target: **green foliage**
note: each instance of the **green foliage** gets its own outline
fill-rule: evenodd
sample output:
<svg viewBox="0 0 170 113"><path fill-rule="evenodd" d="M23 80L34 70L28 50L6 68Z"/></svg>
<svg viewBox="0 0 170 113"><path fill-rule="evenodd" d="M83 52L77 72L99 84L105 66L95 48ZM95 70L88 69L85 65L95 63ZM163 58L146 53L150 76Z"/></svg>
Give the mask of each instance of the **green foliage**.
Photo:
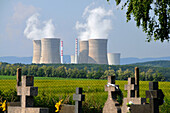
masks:
<svg viewBox="0 0 170 113"><path fill-rule="evenodd" d="M170 100L169 100L166 98L164 98L164 104L160 106L160 112L163 113L169 113L170 111Z"/></svg>
<svg viewBox="0 0 170 113"><path fill-rule="evenodd" d="M169 32L170 24L170 20L169 22L170 14L170 4L169 0L126 0L122 8L123 9L127 7L126 15L127 21L127 22L131 20L131 16L133 15L134 19L136 22L136 26L139 27L141 26L144 32L148 35L147 40L149 43L152 39L152 37L154 37L154 41L159 40L162 42L166 40L169 41L169 36L170 30ZM121 0L114 0L116 1L116 5L119 5L121 2ZM109 1L111 0L106 0Z"/></svg>
<svg viewBox="0 0 170 113"><path fill-rule="evenodd" d="M137 63L133 65L146 66L159 67L170 67L170 61L168 59L167 61L165 60L163 61L152 61L141 63Z"/></svg>
<svg viewBox="0 0 170 113"><path fill-rule="evenodd" d="M128 77L133 77L134 75L134 69L135 65L123 65L117 66L111 65L113 66L105 65L100 65L84 64L76 65L68 64L62 65L58 64L54 65L37 65L31 64L33 65L14 64L5 64L4 66L3 62L0 66L0 75L6 75L15 76L18 67L22 68L22 75L32 75L36 77L53 77L72 78L77 78L100 79L105 79L108 77L106 76L112 75L116 76L116 79L119 80L127 80ZM139 66L141 74L140 76L140 80L143 80L148 81L146 80L155 81L166 81L169 79L165 77L169 77L170 78L169 74L170 72L170 68L153 67ZM3 77L0 77L0 79L3 79ZM148 72L151 71L152 69L152 72Z"/></svg>
<svg viewBox="0 0 170 113"><path fill-rule="evenodd" d="M72 98L73 98L73 94L75 93L76 87L82 87L84 92L82 93L86 95L85 99L85 102L83 102L83 113L101 113L103 107L107 99L108 94L109 93L104 91L104 85L108 84L107 83L107 80L87 79L69 79L63 78L59 79L55 77L48 77L50 79L47 79L47 77L38 77L38 79L37 80L35 76L35 87L38 87L39 91L37 96L34 98L35 106L38 107L46 107L50 108L50 113L53 113L55 109L54 104L55 106L55 103L62 99L64 99L63 103L68 104L75 104ZM3 100L8 100L8 102L14 101L18 101L19 99L16 94L16 89L14 88L16 85L16 80L0 80L0 95L1 99L0 102L5 101ZM170 82L159 82L159 88L162 89L165 96L165 103L161 106L160 107L161 113L167 113L169 112L165 112L169 110L170 90L169 88ZM149 82L147 81L141 81L139 82L140 86L140 97L145 97L145 91L148 90ZM121 95L123 94L124 97L126 97L128 92L124 90L124 85L127 84L127 81L120 81L116 80L116 84L118 85L121 90ZM122 97L117 96L118 102Z"/></svg>

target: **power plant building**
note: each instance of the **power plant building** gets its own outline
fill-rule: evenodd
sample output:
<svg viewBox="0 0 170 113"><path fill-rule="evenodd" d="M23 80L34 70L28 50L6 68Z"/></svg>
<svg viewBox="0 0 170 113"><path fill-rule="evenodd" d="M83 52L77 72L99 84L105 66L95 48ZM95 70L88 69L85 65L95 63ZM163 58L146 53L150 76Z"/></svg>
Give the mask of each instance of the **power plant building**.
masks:
<svg viewBox="0 0 170 113"><path fill-rule="evenodd" d="M88 41L79 41L79 61L77 61L81 64L84 63L88 63L88 59L89 49L89 45Z"/></svg>
<svg viewBox="0 0 170 113"><path fill-rule="evenodd" d="M39 64L40 63L41 51L41 40L33 40L33 56L32 63Z"/></svg>
<svg viewBox="0 0 170 113"><path fill-rule="evenodd" d="M108 53L108 64L111 65L120 65L120 53Z"/></svg>
<svg viewBox="0 0 170 113"><path fill-rule="evenodd" d="M60 39L58 38L44 38L42 39L41 40L41 56L40 63L43 64L41 63L48 64L61 63L60 54Z"/></svg>
<svg viewBox="0 0 170 113"><path fill-rule="evenodd" d="M75 64L75 55L71 55L71 64Z"/></svg>
<svg viewBox="0 0 170 113"><path fill-rule="evenodd" d="M107 39L89 39L89 52L88 63L93 64L108 64L107 53Z"/></svg>

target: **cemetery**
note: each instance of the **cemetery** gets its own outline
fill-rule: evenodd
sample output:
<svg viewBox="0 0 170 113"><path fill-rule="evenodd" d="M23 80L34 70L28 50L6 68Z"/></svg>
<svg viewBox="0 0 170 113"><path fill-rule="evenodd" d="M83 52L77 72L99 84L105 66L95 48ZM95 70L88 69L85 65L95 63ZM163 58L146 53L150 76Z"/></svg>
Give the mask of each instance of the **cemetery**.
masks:
<svg viewBox="0 0 170 113"><path fill-rule="evenodd" d="M159 113L159 106L163 104L164 95L161 89L159 89L158 82L149 82L149 87L148 85L149 90L146 91L146 98L141 98L139 94L140 85L139 84L139 68L135 67L135 77L129 77L128 80L128 84L124 86L124 88L127 92L127 97L122 97L122 103L118 100L118 96L122 95L121 94L121 91L119 87L120 86L116 84L115 80L116 80L115 76L108 76L108 83L104 86L102 87L105 87L105 91L108 92L108 96L103 108L102 113L144 113L142 112L149 113ZM17 92L17 96L21 97L19 102L6 102L6 107L4 112L7 113L50 113L49 110L51 108L41 107L34 107L34 97L38 95L38 87L34 87L34 77L32 76L27 76L21 75L21 70L19 67L17 70L17 87L16 85ZM76 88L75 90L75 94L73 94L73 99L76 103L74 105L62 104L62 102L59 103L61 104L57 106L57 102L56 104L56 108L58 113L84 113L82 110L82 104L85 99L86 94L85 96L83 93L83 89L81 88Z"/></svg>

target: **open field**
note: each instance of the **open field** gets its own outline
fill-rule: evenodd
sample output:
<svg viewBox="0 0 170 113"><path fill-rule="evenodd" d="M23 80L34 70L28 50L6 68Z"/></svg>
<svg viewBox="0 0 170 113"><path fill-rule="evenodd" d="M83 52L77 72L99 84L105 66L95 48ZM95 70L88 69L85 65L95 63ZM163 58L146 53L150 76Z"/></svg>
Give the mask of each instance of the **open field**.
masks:
<svg viewBox="0 0 170 113"><path fill-rule="evenodd" d="M75 91L76 87L82 87L85 94L86 94L86 99L85 97L87 103L100 105L100 107L103 106L107 98L107 92L104 91L104 87L107 83L107 80L103 80L89 79L91 80L85 79L73 79L57 78L47 77L49 78L43 77L35 77L35 81L34 86L39 88L39 94L37 97L37 99L39 99L43 100L43 95L48 96L48 98L52 98L57 101L62 98L66 98L67 94L71 96L72 99L72 94L76 92ZM13 89L16 87L16 77L6 76L0 76L0 91L4 92L8 92L8 90ZM170 87L170 82L159 82L159 88L162 89L167 99L170 100L170 90L169 85ZM141 97L145 97L145 91L148 90L149 90L149 81L140 81L140 95ZM124 85L127 84L127 81L118 81L117 79L116 84L119 85L119 86L123 93L123 96L126 97L127 95L127 91L124 90ZM66 103L74 103L69 101L69 102ZM93 105L90 106L94 107Z"/></svg>

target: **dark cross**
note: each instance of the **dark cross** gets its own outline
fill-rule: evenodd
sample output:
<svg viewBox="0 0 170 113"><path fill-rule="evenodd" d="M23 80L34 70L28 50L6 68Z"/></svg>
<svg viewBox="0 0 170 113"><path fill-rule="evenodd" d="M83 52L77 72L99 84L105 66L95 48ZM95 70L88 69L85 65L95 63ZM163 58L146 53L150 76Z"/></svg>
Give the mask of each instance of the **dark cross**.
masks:
<svg viewBox="0 0 170 113"><path fill-rule="evenodd" d="M82 88L76 88L76 94L73 94L73 100L75 100L75 113L82 113L82 101L86 100L85 99L85 95L82 94Z"/></svg>
<svg viewBox="0 0 170 113"><path fill-rule="evenodd" d="M118 92L116 91L119 91L119 86L117 85L115 85L115 76L108 76L108 81L108 85L105 85L105 91L108 91L108 98L113 99L115 102L117 98L116 99L117 95ZM109 84L114 84L114 86L110 85Z"/></svg>
<svg viewBox="0 0 170 113"><path fill-rule="evenodd" d="M149 91L146 91L146 98L150 98L150 103L151 107L152 111L151 109L152 112L150 113L159 113L159 105L162 105L163 103L164 94L163 94L162 90L158 89L158 82L149 82Z"/></svg>
<svg viewBox="0 0 170 113"><path fill-rule="evenodd" d="M34 77L32 76L22 76L22 85L17 87L17 95L21 96L21 106L22 108L31 107L33 106L34 102L33 96L37 96L38 94L38 87L33 87L34 85Z"/></svg>

